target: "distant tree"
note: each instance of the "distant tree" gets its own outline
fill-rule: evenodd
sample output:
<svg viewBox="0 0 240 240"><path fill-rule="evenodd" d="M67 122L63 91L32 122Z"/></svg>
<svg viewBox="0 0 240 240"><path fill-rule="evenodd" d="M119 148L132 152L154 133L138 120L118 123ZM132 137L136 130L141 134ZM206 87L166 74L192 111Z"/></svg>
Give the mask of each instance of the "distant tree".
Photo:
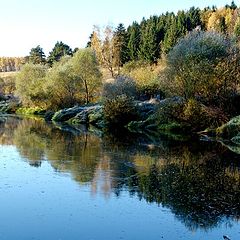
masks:
<svg viewBox="0 0 240 240"><path fill-rule="evenodd" d="M216 5L212 5L212 10L214 13L217 9L217 6Z"/></svg>
<svg viewBox="0 0 240 240"><path fill-rule="evenodd" d="M230 8L234 10L237 9L237 6L233 0L231 3L231 4Z"/></svg>
<svg viewBox="0 0 240 240"><path fill-rule="evenodd" d="M192 30L191 28L190 19L185 12L186 11L179 11L177 14L176 18L177 20L177 37L179 38L183 36L185 36L188 31Z"/></svg>
<svg viewBox="0 0 240 240"><path fill-rule="evenodd" d="M196 28L200 28L200 29L204 28L204 23L202 22L200 9L192 7L187 11L178 11L177 16L173 13L166 13L166 15L161 16L161 19L159 20L164 27L163 26L164 31L159 29L159 35L161 35L159 43L160 43L161 48L161 52L167 53L175 46L179 39L186 35L189 32L195 29Z"/></svg>
<svg viewBox="0 0 240 240"><path fill-rule="evenodd" d="M229 8L233 10L237 9L237 6L233 0L231 3L231 5L228 5L228 3L225 7L225 8Z"/></svg>
<svg viewBox="0 0 240 240"><path fill-rule="evenodd" d="M0 72L18 71L19 71L21 66L26 62L24 58L20 57L0 57Z"/></svg>
<svg viewBox="0 0 240 240"><path fill-rule="evenodd" d="M91 33L91 35L89 37L89 41L87 43L86 48L88 48L92 46L92 40L94 33L95 32Z"/></svg>
<svg viewBox="0 0 240 240"><path fill-rule="evenodd" d="M139 59L144 60L151 62L151 63L156 62L159 57L160 48L158 40L158 35L157 26L158 20L156 16L154 16L147 20L148 21L143 20L141 26L141 34L139 50Z"/></svg>
<svg viewBox="0 0 240 240"><path fill-rule="evenodd" d="M226 18L221 16L219 22L220 32L225 33L226 33L227 27L225 19Z"/></svg>
<svg viewBox="0 0 240 240"><path fill-rule="evenodd" d="M162 14L163 15L159 16L156 24L157 35L157 39L159 51L159 56L161 55L162 51L161 44L164 39L165 34L166 30L165 32L166 19L166 15Z"/></svg>
<svg viewBox="0 0 240 240"><path fill-rule="evenodd" d="M229 34L230 35L234 34L234 28L239 14L237 8L236 10L228 9L224 9L223 11L223 15L221 15L225 18L225 22L226 28L225 33Z"/></svg>
<svg viewBox="0 0 240 240"><path fill-rule="evenodd" d="M60 60L61 58L62 57L67 55L72 56L73 54L73 52L71 48L66 44L65 44L61 41L59 42L57 42L51 52L50 52L47 60L50 65L51 65L55 62Z"/></svg>
<svg viewBox="0 0 240 240"><path fill-rule="evenodd" d="M177 19L173 16L172 16L170 21L171 23L169 27L166 31L166 33L164 39L162 43L162 49L164 53L168 53L175 45L177 41L178 37L177 28Z"/></svg>
<svg viewBox="0 0 240 240"><path fill-rule="evenodd" d="M118 75L119 73L120 67L122 67L124 63L126 63L129 58L128 55L128 50L127 46L128 42L128 38L126 30L123 24L120 23L114 32L113 37L113 45L114 47L113 51L113 55L114 65L117 69Z"/></svg>
<svg viewBox="0 0 240 240"><path fill-rule="evenodd" d="M211 12L208 18L207 25L207 30L213 30L221 33L225 33L231 35L233 34L236 21L238 17L238 11L230 8L220 8L213 12Z"/></svg>
<svg viewBox="0 0 240 240"><path fill-rule="evenodd" d="M91 47L95 52L98 60L102 67L107 68L113 78L117 77L116 76L116 71L114 63L114 47L113 38L114 34L113 30L111 26L107 26L102 32L99 27L95 26L91 42Z"/></svg>
<svg viewBox="0 0 240 240"><path fill-rule="evenodd" d="M210 17L211 17L212 13L212 11L210 7L207 7L203 9L200 14L202 25L202 30L207 30L208 26L208 22Z"/></svg>
<svg viewBox="0 0 240 240"><path fill-rule="evenodd" d="M139 46L141 35L140 29L140 25L136 22L133 22L131 26L129 27L127 31L129 36L128 47L129 54L130 60L137 60L138 58Z"/></svg>
<svg viewBox="0 0 240 240"><path fill-rule="evenodd" d="M201 19L201 10L198 8L192 7L186 12L187 18L187 29L188 31L192 31L194 29L199 26L202 28L204 27Z"/></svg>
<svg viewBox="0 0 240 240"><path fill-rule="evenodd" d="M74 47L73 54L75 54L79 49L77 46L75 49Z"/></svg>
<svg viewBox="0 0 240 240"><path fill-rule="evenodd" d="M207 30L209 31L210 30L214 30L220 32L221 32L220 25L220 17L221 17L219 13L215 11L213 12L212 13L208 20Z"/></svg>
<svg viewBox="0 0 240 240"><path fill-rule="evenodd" d="M42 48L41 48L39 44L37 47L31 49L30 53L29 54L29 62L35 64L42 64L46 63L45 55Z"/></svg>

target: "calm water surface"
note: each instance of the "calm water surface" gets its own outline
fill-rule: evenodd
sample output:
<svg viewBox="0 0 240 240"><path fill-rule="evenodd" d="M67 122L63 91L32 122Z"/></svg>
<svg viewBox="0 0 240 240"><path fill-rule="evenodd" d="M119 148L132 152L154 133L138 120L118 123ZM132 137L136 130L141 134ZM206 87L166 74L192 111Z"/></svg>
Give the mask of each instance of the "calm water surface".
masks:
<svg viewBox="0 0 240 240"><path fill-rule="evenodd" d="M206 142L182 143L171 141L165 137L154 139L148 136L143 137L135 136L118 138L113 136L103 136L97 131L87 132L83 127L77 130L66 126L54 126L37 119L25 119L1 116L0 122L0 240L10 240L15 239L19 240L36 239L53 240L98 239L102 240L127 239L159 239L202 239L219 240L226 236L232 239L240 239L240 156L220 144Z"/></svg>

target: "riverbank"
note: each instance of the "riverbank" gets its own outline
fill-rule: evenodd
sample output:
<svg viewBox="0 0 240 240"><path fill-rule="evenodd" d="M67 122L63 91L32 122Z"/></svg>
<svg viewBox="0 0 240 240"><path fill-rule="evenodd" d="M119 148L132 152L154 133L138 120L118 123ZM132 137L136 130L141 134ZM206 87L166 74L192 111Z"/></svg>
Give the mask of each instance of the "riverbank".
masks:
<svg viewBox="0 0 240 240"><path fill-rule="evenodd" d="M173 98L168 98L163 100L153 99L146 101L133 101L133 104L137 112L137 118L128 122L124 126L120 125L109 126L104 115L104 104L95 104L78 106L62 109L56 112L42 109L38 107L30 108L23 108L20 103L20 102L15 99L5 99L0 102L0 113L16 114L22 116L37 116L43 118L48 122L52 122L61 128L75 129L77 132L84 124L86 129L91 127L100 135L104 132L111 132L115 133L128 131L129 132L138 134L152 138L156 138L161 134L178 141L187 141L194 138L199 138L205 141L220 141L230 149L237 153L240 153L240 117L238 116L223 124L217 127L207 127L206 122L210 122L208 118L202 114L200 108L195 116L191 116L191 121L179 121L180 117L173 119L180 112L184 110L180 109L187 104L182 97L175 97ZM192 118L196 118L202 115L197 121ZM199 123L199 127L195 125ZM201 129L205 125L205 128Z"/></svg>

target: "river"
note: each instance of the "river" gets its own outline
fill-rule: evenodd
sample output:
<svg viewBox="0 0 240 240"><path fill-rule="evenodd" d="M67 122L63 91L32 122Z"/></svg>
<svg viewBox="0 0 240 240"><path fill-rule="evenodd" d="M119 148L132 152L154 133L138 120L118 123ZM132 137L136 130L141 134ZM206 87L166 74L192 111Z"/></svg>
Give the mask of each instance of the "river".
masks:
<svg viewBox="0 0 240 240"><path fill-rule="evenodd" d="M219 240L228 238L232 240L240 238L240 156L218 143L203 141L181 142L171 139L166 136L157 139L150 136L131 136L123 134L119 136L103 134L95 129L88 131L83 125L80 129L75 129L68 126L56 126L39 119L10 116L0 116L0 240L26 240L30 239L59 240L92 239L109 240L121 239L132 240L154 240L165 239L169 240L182 239L186 240L199 239Z"/></svg>

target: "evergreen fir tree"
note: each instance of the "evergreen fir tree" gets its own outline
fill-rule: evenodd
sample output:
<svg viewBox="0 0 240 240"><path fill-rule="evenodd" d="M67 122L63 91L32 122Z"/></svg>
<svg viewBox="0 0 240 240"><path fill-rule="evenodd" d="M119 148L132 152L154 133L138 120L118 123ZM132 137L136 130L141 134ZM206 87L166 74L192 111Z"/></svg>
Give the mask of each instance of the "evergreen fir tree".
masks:
<svg viewBox="0 0 240 240"><path fill-rule="evenodd" d="M30 51L28 59L30 63L37 64L44 64L46 62L45 55L42 48L41 48L39 44L37 47L31 49L31 51Z"/></svg>
<svg viewBox="0 0 240 240"><path fill-rule="evenodd" d="M73 54L72 49L66 44L65 44L61 41L59 42L57 42L52 50L49 54L48 59L48 63L51 65L55 62L60 60L62 56L68 55L72 56Z"/></svg>
<svg viewBox="0 0 240 240"><path fill-rule="evenodd" d="M128 32L129 39L127 47L128 47L129 58L132 62L133 61L138 59L139 45L141 34L140 30L140 26L137 22L133 22L133 24L129 27L127 32Z"/></svg>

